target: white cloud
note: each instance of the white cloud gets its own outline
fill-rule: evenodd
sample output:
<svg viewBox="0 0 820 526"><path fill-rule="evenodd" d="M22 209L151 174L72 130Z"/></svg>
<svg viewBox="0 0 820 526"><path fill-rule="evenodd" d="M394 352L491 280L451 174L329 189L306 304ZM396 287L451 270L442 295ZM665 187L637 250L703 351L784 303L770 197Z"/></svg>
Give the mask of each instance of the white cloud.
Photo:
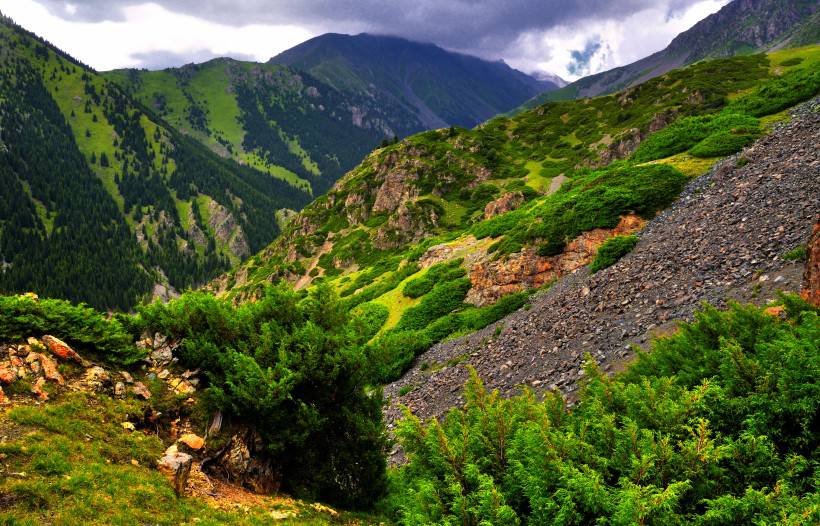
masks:
<svg viewBox="0 0 820 526"><path fill-rule="evenodd" d="M293 25L252 24L240 27L225 25L170 11L152 2L123 8L123 20L92 23L67 21L54 15L34 0L0 0L0 11L14 19L17 23L41 36L78 59L99 70L105 70L126 67L144 67L147 63L141 58L151 54L201 57L204 49L214 56L235 56L263 61L315 35L306 28ZM66 12L76 8L72 3L65 3Z"/></svg>
<svg viewBox="0 0 820 526"><path fill-rule="evenodd" d="M700 20L717 11L730 0L703 0L671 16L665 6L643 10L619 20L606 20L586 19L548 29L524 33L506 50L508 63L524 71L546 71L557 74L569 80L628 64L662 49L678 34L688 29ZM600 40L601 46L590 58L586 68L574 74L569 71L573 63L572 52L586 49L590 41Z"/></svg>

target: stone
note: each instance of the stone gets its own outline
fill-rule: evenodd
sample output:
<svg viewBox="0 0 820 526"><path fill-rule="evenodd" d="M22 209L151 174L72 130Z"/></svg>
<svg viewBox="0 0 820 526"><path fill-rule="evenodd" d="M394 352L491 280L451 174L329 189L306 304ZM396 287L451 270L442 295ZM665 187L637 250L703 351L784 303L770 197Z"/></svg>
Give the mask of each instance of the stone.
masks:
<svg viewBox="0 0 820 526"><path fill-rule="evenodd" d="M168 369L165 369L158 373L156 378L163 379L163 380L169 377L171 373L170 372Z"/></svg>
<svg viewBox="0 0 820 526"><path fill-rule="evenodd" d="M46 350L45 345L36 338L32 337L27 338L27 343L30 349L41 352Z"/></svg>
<svg viewBox="0 0 820 526"><path fill-rule="evenodd" d="M127 422L122 422L121 425L124 430L131 431L136 431L136 428L134 424L130 422L126 421Z"/></svg>
<svg viewBox="0 0 820 526"><path fill-rule="evenodd" d="M6 402L7 400L7 398L1 386L0 388L0 404L2 404Z"/></svg>
<svg viewBox="0 0 820 526"><path fill-rule="evenodd" d="M116 382L114 388L114 394L119 397L124 395L126 391L126 387L124 383L122 382Z"/></svg>
<svg viewBox="0 0 820 526"><path fill-rule="evenodd" d="M149 389L141 382L135 382L132 387L134 394L138 397L146 400L150 399L152 395Z"/></svg>
<svg viewBox="0 0 820 526"><path fill-rule="evenodd" d="M17 374L15 370L13 370L10 364L6 362L0 364L0 385L4 384L6 385L10 384L17 379Z"/></svg>
<svg viewBox="0 0 820 526"><path fill-rule="evenodd" d="M205 443L205 440L197 435L192 433L186 433L181 436L178 441L183 444L196 451L202 449Z"/></svg>
<svg viewBox="0 0 820 526"><path fill-rule="evenodd" d="M190 454L179 452L176 445L171 445L165 452L158 462L158 466L161 471L171 478L175 492L178 497L184 496L185 490L192 466L193 458Z"/></svg>
<svg viewBox="0 0 820 526"><path fill-rule="evenodd" d="M125 371L120 371L120 374L125 382L129 384L135 383L131 374Z"/></svg>
<svg viewBox="0 0 820 526"><path fill-rule="evenodd" d="M84 360L69 346L64 342L54 336L46 335L43 337L43 341L54 355L64 361L74 361L82 365L85 365Z"/></svg>
<svg viewBox="0 0 820 526"><path fill-rule="evenodd" d="M110 376L106 370L99 366L93 366L87 370L84 379L85 384L92 389L99 390L103 389L111 380Z"/></svg>
<svg viewBox="0 0 820 526"><path fill-rule="evenodd" d="M56 383L59 385L65 385L65 381L63 377L58 371L56 363L44 354L38 354L39 362L42 368L44 376L48 380Z"/></svg>
<svg viewBox="0 0 820 526"><path fill-rule="evenodd" d="M169 381L169 385L172 390L178 394L189 394L195 392L196 390L191 384L183 379L179 378L174 378Z"/></svg>
<svg viewBox="0 0 820 526"><path fill-rule="evenodd" d="M44 388L46 382L45 378L41 377L31 386L31 392L37 396L40 401L47 401L49 398L47 393Z"/></svg>

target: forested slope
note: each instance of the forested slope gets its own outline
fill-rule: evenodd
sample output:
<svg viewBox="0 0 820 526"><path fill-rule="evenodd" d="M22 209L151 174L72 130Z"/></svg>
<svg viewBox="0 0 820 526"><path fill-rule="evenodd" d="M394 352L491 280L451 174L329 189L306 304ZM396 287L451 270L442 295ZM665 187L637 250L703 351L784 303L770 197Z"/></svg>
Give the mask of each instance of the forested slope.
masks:
<svg viewBox="0 0 820 526"><path fill-rule="evenodd" d="M180 133L96 73L4 18L0 23L0 159L3 198L0 213L0 291L34 291L46 295L86 301L98 307L128 308L155 289L159 295L199 284L266 245L278 232L275 211L282 208L298 209L307 202L308 194L263 172L221 158Z"/></svg>

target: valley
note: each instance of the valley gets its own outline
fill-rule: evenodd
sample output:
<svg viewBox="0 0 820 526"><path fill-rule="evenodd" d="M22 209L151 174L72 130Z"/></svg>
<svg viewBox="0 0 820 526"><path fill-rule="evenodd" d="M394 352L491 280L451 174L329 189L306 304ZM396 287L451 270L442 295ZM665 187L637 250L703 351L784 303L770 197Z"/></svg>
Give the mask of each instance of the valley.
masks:
<svg viewBox="0 0 820 526"><path fill-rule="evenodd" d="M100 73L4 17L0 23L0 525L448 525L817 524L820 520L817 478L820 329L820 51L816 3L799 0L734 0L641 61L569 83L542 71L536 75L420 41L382 34L374 12L355 21L358 6L327 6L319 20L373 32L319 34L263 62L228 57L157 70L125 68ZM203 0L200 13L159 3L152 12L227 36L247 16L270 20L246 3L228 10ZM61 5L46 12L70 25L134 27L137 7L113 7L103 14ZM470 45L500 49L506 29L479 25L490 10L472 6L474 18L458 31L487 33ZM317 7L276 6L277 23L307 24ZM536 42L520 25L509 54ZM434 11L445 20L465 6L444 1ZM431 13L422 1L403 22L409 32L418 13ZM570 2L562 16L581 21ZM419 39L436 29L429 18ZM536 26L539 5L526 12Z"/></svg>

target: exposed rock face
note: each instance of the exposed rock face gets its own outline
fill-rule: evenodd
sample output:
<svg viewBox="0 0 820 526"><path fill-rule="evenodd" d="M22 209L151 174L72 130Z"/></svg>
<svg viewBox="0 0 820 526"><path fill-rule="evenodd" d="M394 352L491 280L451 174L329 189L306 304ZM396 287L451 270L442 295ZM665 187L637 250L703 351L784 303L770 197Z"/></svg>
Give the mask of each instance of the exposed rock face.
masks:
<svg viewBox="0 0 820 526"><path fill-rule="evenodd" d="M645 226L635 249L616 264L591 276L584 269L558 281L550 290L533 298L530 310L521 310L469 336L438 344L418 358L409 373L383 390L390 403L385 413L388 423L400 418L399 403L407 406L419 417L438 416L464 401L460 395L468 375L466 365L474 367L489 389L499 389L504 396L514 395L521 384L571 393L576 390L585 353L590 353L606 372L632 356L631 344L644 345L656 329L674 326L674 320L688 320L704 301L722 306L727 299L763 303L775 297L778 290L800 290L804 265L785 261L779 256L810 238L820 205L820 151L815 146L820 140L820 103L816 100L796 108L793 122L780 126L742 154L750 163L738 168L735 157L723 161L705 175L693 181L673 205ZM444 364L458 357L459 365L441 368L425 367L421 364ZM404 386L414 386L408 394L398 395Z"/></svg>
<svg viewBox="0 0 820 526"><path fill-rule="evenodd" d="M492 304L505 295L527 289L537 288L566 274L571 273L590 263L597 252L598 247L614 235L632 234L640 230L646 221L635 215L623 216L616 229L596 229L583 234L568 244L562 254L552 257L538 256L533 248L528 248L505 259L493 261L488 258L468 267L472 286L466 298L466 302L479 306Z"/></svg>
<svg viewBox="0 0 820 526"><path fill-rule="evenodd" d="M244 257L250 255L250 248L243 230L229 210L223 206L211 200L208 204L209 215L208 222L217 240L227 245L232 253L240 257Z"/></svg>
<svg viewBox="0 0 820 526"><path fill-rule="evenodd" d="M489 203L485 206L484 215L485 219L489 219L516 209L524 202L524 196L520 191L506 193L497 199Z"/></svg>
<svg viewBox="0 0 820 526"><path fill-rule="evenodd" d="M213 472L224 479L241 485L263 494L269 494L278 491L281 484L281 479L270 464L264 460L264 445L259 434L251 430L247 430L233 436L228 444L214 456L202 461L202 469Z"/></svg>
<svg viewBox="0 0 820 526"><path fill-rule="evenodd" d="M805 300L816 306L820 307L820 220L814 226L813 231L807 246L807 254L803 283L803 289L801 295Z"/></svg>

